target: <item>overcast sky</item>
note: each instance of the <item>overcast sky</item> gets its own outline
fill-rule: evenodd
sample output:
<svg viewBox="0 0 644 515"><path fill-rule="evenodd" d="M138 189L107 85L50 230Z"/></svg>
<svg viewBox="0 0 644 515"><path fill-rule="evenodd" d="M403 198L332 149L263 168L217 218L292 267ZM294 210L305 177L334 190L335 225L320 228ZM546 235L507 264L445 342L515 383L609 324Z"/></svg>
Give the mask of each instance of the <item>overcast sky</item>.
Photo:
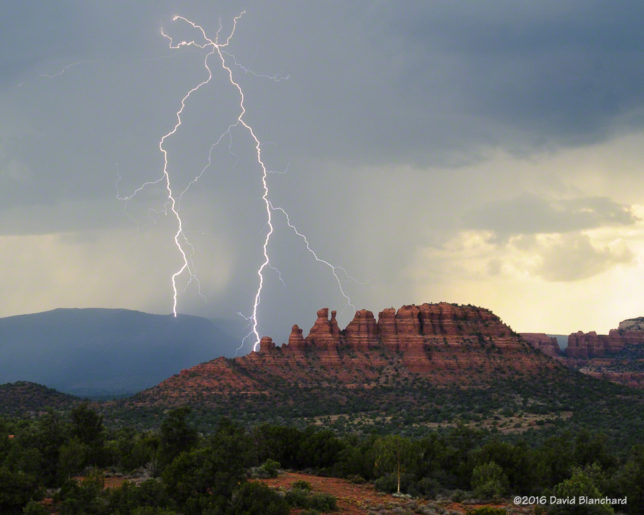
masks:
<svg viewBox="0 0 644 515"><path fill-rule="evenodd" d="M172 311L171 276L182 264L173 240L178 223L168 210L164 184L151 185L129 201L118 200L162 175L163 159L158 140L173 129L182 96L208 76L203 61L208 50L192 46L170 49L161 28L177 42L200 37L174 14L198 22L214 39L221 19L221 39L231 31L233 16L246 9L225 56L247 99L245 119L261 140L272 204L284 208L321 258L344 268L337 273L354 307L375 310L412 303L447 301L489 307L515 330L566 333L578 330L605 332L623 319L644 314L644 39L642 2L568 1L266 2L6 1L0 23L0 317L64 307L121 307L166 314ZM214 79L187 100L180 128L165 141L173 190L182 192L211 159L211 165L182 197L179 207L201 291L180 276L179 312L229 319L251 314L267 227L260 172L249 131L237 126L210 152L210 147L239 114L239 97L214 57L209 59ZM329 267L314 260L279 210L273 212L275 230L268 247L274 269L267 269L258 315L260 332L283 342L294 322L309 330L319 306L338 310L341 326L351 319L354 309L344 298Z"/></svg>

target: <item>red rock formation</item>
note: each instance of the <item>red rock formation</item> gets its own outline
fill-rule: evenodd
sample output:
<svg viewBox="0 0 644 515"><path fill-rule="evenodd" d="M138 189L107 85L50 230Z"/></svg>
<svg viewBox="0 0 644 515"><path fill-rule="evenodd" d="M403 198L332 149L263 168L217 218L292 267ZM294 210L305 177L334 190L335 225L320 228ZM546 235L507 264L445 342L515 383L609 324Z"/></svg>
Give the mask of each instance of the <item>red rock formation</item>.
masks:
<svg viewBox="0 0 644 515"><path fill-rule="evenodd" d="M305 341L319 348L332 348L337 346L340 340L340 331L336 319L336 311L332 311L332 317L329 321L328 314L328 308L323 308L317 311L317 318L307 337L306 336Z"/></svg>
<svg viewBox="0 0 644 515"><path fill-rule="evenodd" d="M306 344L302 335L302 329L296 324L292 326L291 333L289 337L288 344L289 349L297 351L302 351L306 348Z"/></svg>
<svg viewBox="0 0 644 515"><path fill-rule="evenodd" d="M353 349L363 351L378 347L379 342L378 335L378 326L372 312L364 309L356 312L353 319L344 330L344 336L347 345Z"/></svg>
<svg viewBox="0 0 644 515"><path fill-rule="evenodd" d="M397 311L392 308L384 309L376 321L371 311L359 310L344 331L340 331L334 313L325 308L320 310L308 336L303 338L301 329L294 324L287 345L277 348L268 336L260 340L260 351L232 360L218 359L195 367L169 379L140 396L165 396L177 400L180 390L190 399L215 398L219 395L231 395L241 392L247 395L271 395L271 385L285 385L289 388L305 388L323 392L325 388L368 389L422 380L437 386L486 384L500 377L533 375L538 376L560 367L559 363L533 349L488 310L469 306L442 304L404 305Z"/></svg>
<svg viewBox="0 0 644 515"><path fill-rule="evenodd" d="M572 333L568 338L568 346L566 350L566 355L571 358L580 358L584 359L605 356L616 353L623 350L629 339L624 337L614 330L612 330L609 335L599 335L595 332L584 333L580 331L576 333Z"/></svg>
<svg viewBox="0 0 644 515"><path fill-rule="evenodd" d="M272 338L268 337L263 337L260 341L260 352L268 352L272 351L276 349L275 343L273 342Z"/></svg>
<svg viewBox="0 0 644 515"><path fill-rule="evenodd" d="M384 347L388 350L393 351L399 351L399 344L397 336L395 316L396 312L394 308L387 308L380 312L377 324L377 329Z"/></svg>
<svg viewBox="0 0 644 515"><path fill-rule="evenodd" d="M555 337L551 337L544 333L520 333L520 336L531 345L535 348L552 357L558 357L562 355L562 353L556 338Z"/></svg>
<svg viewBox="0 0 644 515"><path fill-rule="evenodd" d="M566 353L566 362L569 366L587 374L630 386L641 387L644 383L644 374L641 370L641 362L638 366L636 355L641 356L644 351L644 317L620 322L619 328L610 330L608 335L599 335L595 332L584 333L580 331L569 335Z"/></svg>
<svg viewBox="0 0 644 515"><path fill-rule="evenodd" d="M644 321L624 324L607 335L576 333L569 338L569 354L555 359L534 350L533 345L553 355L556 350L556 341L542 334L517 335L490 311L482 308L441 303L403 306L397 311L390 307L381 311L376 321L371 311L359 310L344 331L340 331L334 313L321 308L308 336L304 339L300 327L293 325L287 346L276 347L270 338L262 338L259 351L234 359L219 358L184 371L138 395L133 403L167 405L188 404L218 406L227 398L244 399L289 398L295 388L322 396L327 392L368 391L384 386L411 385L416 381L428 382L434 387L457 385L461 387L485 386L499 379L534 377L546 380L551 372L561 378L562 362L586 374L637 387L644 387L644 373L640 372L644 341ZM345 397L333 397L339 402Z"/></svg>
<svg viewBox="0 0 644 515"><path fill-rule="evenodd" d="M625 320L619 323L618 329L617 331L621 332L640 331L644 331L644 317L637 317L639 318L629 319Z"/></svg>
<svg viewBox="0 0 644 515"><path fill-rule="evenodd" d="M338 347L340 343L341 336L336 317L336 311L332 311L330 321L328 317L328 308L323 308L317 311L317 318L307 337L305 339L305 343L315 348L320 357L320 361L325 365L338 363L340 361L338 353Z"/></svg>

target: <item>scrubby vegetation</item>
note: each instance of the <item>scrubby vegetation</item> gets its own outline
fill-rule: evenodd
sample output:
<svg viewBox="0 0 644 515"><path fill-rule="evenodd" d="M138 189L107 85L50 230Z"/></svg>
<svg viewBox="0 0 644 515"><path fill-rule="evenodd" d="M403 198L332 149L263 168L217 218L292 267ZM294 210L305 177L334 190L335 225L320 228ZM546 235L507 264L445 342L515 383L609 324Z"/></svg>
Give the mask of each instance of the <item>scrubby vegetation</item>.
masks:
<svg viewBox="0 0 644 515"><path fill-rule="evenodd" d="M306 481L295 482L287 491L277 492L254 478L274 477L280 469L302 470L345 478L356 483L371 482L380 490L433 499L439 498L491 500L513 496L578 496L628 498L628 503L618 509L627 513L644 513L644 445L639 444L619 452L604 434L585 431L531 439L527 437L480 430L462 424L440 429L426 429L423 435L411 437L398 434L338 433L326 428L310 426L305 428L271 424L245 426L222 417L206 431L198 432L190 411L184 408L168 412L157 430L140 431L128 427L106 430L102 416L86 404L77 405L68 416L51 411L39 418L28 420L5 419L0 421L0 513L48 513L45 505L54 506L59 514L165 514L178 513L283 514L293 507L319 513L337 510L335 497L313 491ZM104 489L108 479L118 475L130 479ZM556 513L566 513L570 507L549 507ZM601 513L611 513L612 507L603 505Z"/></svg>

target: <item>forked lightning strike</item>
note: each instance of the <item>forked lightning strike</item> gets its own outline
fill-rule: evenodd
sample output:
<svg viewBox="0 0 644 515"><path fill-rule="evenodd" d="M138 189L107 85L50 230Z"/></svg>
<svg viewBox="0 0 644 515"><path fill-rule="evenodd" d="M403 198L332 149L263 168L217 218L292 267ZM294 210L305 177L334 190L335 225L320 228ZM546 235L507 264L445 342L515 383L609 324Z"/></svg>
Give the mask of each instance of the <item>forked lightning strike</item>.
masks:
<svg viewBox="0 0 644 515"><path fill-rule="evenodd" d="M318 257L305 236L291 223L288 213L282 207L274 207L269 200L269 189L267 179L270 172L262 158L262 145L253 128L245 119L246 110L244 93L239 83L235 81L232 70L226 60L226 56L231 58L235 66L239 67L245 72L277 81L285 79L284 77L255 74L238 63L233 54L225 51L236 31L237 23L246 12L242 12L234 18L231 32L221 44L219 38L222 28L220 24L214 40L208 37L203 27L182 16L173 16L172 21L183 21L200 33L205 42L199 43L195 40L175 42L173 38L161 30L162 36L168 40L170 49L176 49L186 46L192 46L202 49L210 48L204 59L204 66L207 71L208 76L188 91L181 100L179 109L176 113L176 122L171 130L162 137L159 143L159 149L163 155L163 168L161 177L144 183L127 196L117 196L121 200L130 200L148 186L164 183L168 200L167 205L175 218L177 227L174 237L174 242L182 259L181 267L171 276L173 295L173 315L177 317L177 304L178 300L177 279L185 273L188 273L188 284L198 280L192 268L186 247L192 247L183 230L183 223L179 210L180 201L189 188L198 181L212 164L212 152L227 135L230 139L232 129L241 125L248 132L255 146L256 160L261 169L262 197L266 214L266 232L262 247L263 261L257 270L258 286L252 303L252 314L248 317L241 315L251 324L251 331L242 341L242 345L252 334L256 340L252 349L257 350L260 340L257 314L264 285L264 272L268 268L277 272L279 280L283 282L279 271L271 264L268 249L274 230L272 218L272 211L278 211L284 215L287 224L305 243L307 249L317 261L326 265L332 271L341 293L351 308L356 309L343 287L336 270L343 270ZM182 114L190 97L196 92L211 81L213 74L207 60L214 54L218 56L221 68L228 77L230 84L238 91L240 112L237 117L210 147L208 161L201 170L175 198L173 191L168 166L168 158L165 143L167 139L176 133L182 124Z"/></svg>
<svg viewBox="0 0 644 515"><path fill-rule="evenodd" d="M272 202L270 206L272 210L282 213L289 228L300 238L304 241L307 250L313 257L316 261L325 265L329 268L336 281L340 292L346 301L348 306L354 310L356 309L343 287L342 283L337 273L337 270L345 270L340 267L335 266L325 260L320 258L311 246L306 235L300 232L295 225L293 225L287 212L281 207L272 205Z"/></svg>

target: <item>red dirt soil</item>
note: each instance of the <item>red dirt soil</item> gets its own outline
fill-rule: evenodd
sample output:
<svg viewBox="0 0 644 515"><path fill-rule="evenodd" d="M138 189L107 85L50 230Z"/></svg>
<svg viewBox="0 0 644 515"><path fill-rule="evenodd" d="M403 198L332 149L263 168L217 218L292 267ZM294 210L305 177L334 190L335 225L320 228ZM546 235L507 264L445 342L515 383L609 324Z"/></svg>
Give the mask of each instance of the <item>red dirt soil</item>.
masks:
<svg viewBox="0 0 644 515"><path fill-rule="evenodd" d="M445 501L445 502L399 497L375 491L373 484L356 484L346 480L332 477L323 477L301 473L291 472L283 472L276 478L257 480L273 488L284 490L289 490L295 481L305 481L310 484L313 493L326 493L336 497L339 512L354 515L362 515L376 512L387 513L395 512L400 513L430 513L431 511L421 511L423 506L431 506L444 509L446 513L465 514L479 507L485 506L505 508L508 514L529 514L534 513L533 507L528 506L522 507L503 504L485 505L465 504ZM301 513L299 509L292 509L291 514Z"/></svg>

